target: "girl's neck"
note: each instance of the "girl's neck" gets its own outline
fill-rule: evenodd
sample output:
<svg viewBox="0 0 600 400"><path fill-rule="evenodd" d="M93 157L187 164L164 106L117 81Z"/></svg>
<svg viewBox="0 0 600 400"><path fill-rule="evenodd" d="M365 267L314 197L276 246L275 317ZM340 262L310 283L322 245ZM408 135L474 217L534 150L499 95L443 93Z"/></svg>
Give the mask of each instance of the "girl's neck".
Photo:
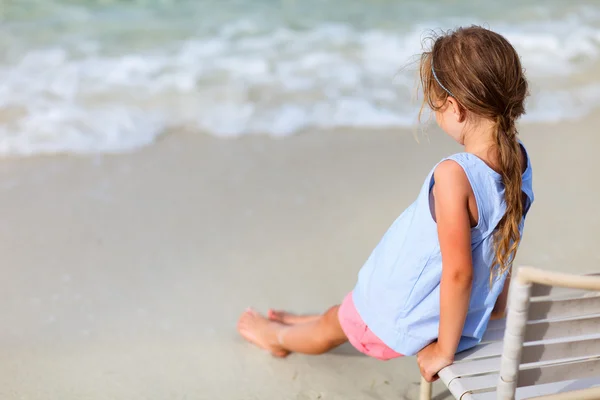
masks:
<svg viewBox="0 0 600 400"><path fill-rule="evenodd" d="M493 169L498 171L498 155L496 148L494 125L488 121L481 121L480 123L465 132L464 139L464 150L467 152L475 155L481 159Z"/></svg>

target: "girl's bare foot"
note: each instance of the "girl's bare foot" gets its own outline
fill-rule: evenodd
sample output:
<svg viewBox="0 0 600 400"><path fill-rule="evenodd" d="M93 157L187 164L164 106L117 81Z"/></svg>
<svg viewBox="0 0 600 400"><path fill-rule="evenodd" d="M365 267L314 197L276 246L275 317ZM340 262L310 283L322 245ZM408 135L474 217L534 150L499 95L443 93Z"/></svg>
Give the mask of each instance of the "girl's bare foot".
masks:
<svg viewBox="0 0 600 400"><path fill-rule="evenodd" d="M270 320L282 323L288 325L292 325L304 323L313 321L321 317L320 315L299 315L280 310L269 309L267 315Z"/></svg>
<svg viewBox="0 0 600 400"><path fill-rule="evenodd" d="M277 334L283 327L280 322L271 321L264 317L254 310L249 309L240 316L238 323L238 332L248 341L270 352L277 357L286 357L290 352L282 348L278 341Z"/></svg>

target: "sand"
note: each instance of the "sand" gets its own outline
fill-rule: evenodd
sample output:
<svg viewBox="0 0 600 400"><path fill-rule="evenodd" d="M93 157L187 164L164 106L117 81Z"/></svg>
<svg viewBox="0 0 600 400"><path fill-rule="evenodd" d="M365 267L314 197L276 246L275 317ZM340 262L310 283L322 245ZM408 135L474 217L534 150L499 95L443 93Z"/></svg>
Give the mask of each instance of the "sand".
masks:
<svg viewBox="0 0 600 400"><path fill-rule="evenodd" d="M132 154L81 157L61 156L6 159L0 163L0 246L2 277L0 284L0 349L0 399L48 400L53 399L416 399L419 379L414 357L383 362L361 356L347 345L325 356L293 355L281 361L242 341L234 328L240 312L251 305L263 311L270 305L298 312L318 312L340 301L354 285L358 270L394 218L413 201L428 171L441 157L461 149L433 127L417 144L412 131L359 131L311 132L281 140L258 137L229 140L182 132L166 136L157 143ZM524 125L521 133L533 160L535 200L517 262L554 270L586 272L599 269L598 236L600 217L596 210L600 200L597 118L554 125ZM435 400L451 398L440 384L434 385Z"/></svg>

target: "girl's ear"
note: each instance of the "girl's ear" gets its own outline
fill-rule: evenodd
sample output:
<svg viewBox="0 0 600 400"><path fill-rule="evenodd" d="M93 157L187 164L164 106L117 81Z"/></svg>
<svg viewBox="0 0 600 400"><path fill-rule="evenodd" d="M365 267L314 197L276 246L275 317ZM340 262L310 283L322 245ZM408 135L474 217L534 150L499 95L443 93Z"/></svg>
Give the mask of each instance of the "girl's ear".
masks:
<svg viewBox="0 0 600 400"><path fill-rule="evenodd" d="M466 115L465 111L456 100L454 97L450 96L446 99L452 109L453 114L458 122L461 123L465 121Z"/></svg>

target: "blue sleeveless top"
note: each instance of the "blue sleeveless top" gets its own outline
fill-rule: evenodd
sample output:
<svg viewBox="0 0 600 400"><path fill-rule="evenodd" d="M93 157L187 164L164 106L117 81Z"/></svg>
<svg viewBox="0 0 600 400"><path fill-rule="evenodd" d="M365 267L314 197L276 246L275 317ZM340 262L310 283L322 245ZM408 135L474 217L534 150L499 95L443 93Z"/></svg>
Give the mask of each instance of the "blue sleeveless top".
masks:
<svg viewBox="0 0 600 400"><path fill-rule="evenodd" d="M413 355L438 337L440 309L440 287L442 262L436 224L430 211L430 192L434 183L433 174L435 166L427 177L416 201L401 214L387 231L359 272L358 281L353 291L353 299L356 309L367 326L390 348L403 355ZM478 225L470 230L474 273L469 308L458 351L462 351L479 343L486 328L496 301L503 288L506 274L498 278L490 288L489 282L490 270L495 258L493 232L505 212L504 187L501 176L475 155L468 153L459 153L443 160L453 160L463 168L473 190L478 210ZM527 199L523 209L528 210L534 199L532 187L532 170L528 156L527 167L523 175L522 189ZM519 226L522 234L524 224L524 217Z"/></svg>

